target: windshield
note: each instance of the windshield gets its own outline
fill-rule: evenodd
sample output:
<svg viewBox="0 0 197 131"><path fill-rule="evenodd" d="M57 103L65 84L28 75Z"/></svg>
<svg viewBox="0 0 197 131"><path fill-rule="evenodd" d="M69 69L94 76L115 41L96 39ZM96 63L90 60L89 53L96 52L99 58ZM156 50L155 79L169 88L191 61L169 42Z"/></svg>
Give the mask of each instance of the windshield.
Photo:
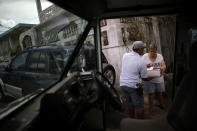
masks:
<svg viewBox="0 0 197 131"><path fill-rule="evenodd" d="M19 1L9 0L2 0L0 3L0 38L1 42L0 47L0 84L1 82L0 91L0 114L5 107L9 107L13 103L24 98L32 95L42 91L50 87L59 80L62 74L67 63L69 58L73 52L81 35L84 31L88 23L87 21L71 13L48 1L44 0L35 0L27 1L23 0ZM72 67L73 68L69 70L69 74L75 71L80 71L88 65L86 61L87 59L82 55L78 55ZM86 46L94 49L93 43ZM87 51L79 51L86 55ZM19 9L20 6L24 7ZM64 74L65 77L68 74Z"/></svg>

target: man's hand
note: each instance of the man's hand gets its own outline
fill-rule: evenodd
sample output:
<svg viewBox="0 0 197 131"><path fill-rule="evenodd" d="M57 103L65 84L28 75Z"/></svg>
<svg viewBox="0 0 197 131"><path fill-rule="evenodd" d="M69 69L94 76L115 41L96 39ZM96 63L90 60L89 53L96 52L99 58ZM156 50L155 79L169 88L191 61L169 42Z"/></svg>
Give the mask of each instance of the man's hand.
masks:
<svg viewBox="0 0 197 131"><path fill-rule="evenodd" d="M161 67L160 72L160 76L162 76L164 72L164 71Z"/></svg>

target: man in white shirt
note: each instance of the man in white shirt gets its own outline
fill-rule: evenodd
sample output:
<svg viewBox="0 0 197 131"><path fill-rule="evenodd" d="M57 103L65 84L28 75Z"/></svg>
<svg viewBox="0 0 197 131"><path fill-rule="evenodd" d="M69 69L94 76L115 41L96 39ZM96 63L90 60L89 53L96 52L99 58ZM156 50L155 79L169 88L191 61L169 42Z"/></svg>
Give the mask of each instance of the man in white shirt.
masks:
<svg viewBox="0 0 197 131"><path fill-rule="evenodd" d="M141 41L135 41L133 44L133 51L129 53L124 54L122 62L122 71L120 77L120 87L124 94L125 94L128 105L129 113L130 117L134 118L135 116L135 111L136 113L136 118L141 119L145 118L144 117L144 98L143 93L142 91L142 95L138 95L137 88L137 84L141 83L140 80L140 78L145 81L151 80L153 78L147 78L147 68L145 63L141 57L140 55L144 54L143 53L143 51L146 46L146 44Z"/></svg>

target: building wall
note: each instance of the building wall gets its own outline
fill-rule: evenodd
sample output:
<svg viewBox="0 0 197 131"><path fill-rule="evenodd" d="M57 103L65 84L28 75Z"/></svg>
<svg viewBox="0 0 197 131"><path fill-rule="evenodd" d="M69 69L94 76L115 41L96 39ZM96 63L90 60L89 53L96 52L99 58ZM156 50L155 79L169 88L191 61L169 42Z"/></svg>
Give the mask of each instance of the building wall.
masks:
<svg viewBox="0 0 197 131"><path fill-rule="evenodd" d="M65 11L66 10L62 10L57 13L59 14L55 14L47 20L45 18L45 21L31 29L21 34L20 39L20 43L23 47L22 42L25 36L31 36L32 40L32 45L36 45L55 44L64 44L64 45L71 42L71 41L76 40L78 34L73 34L68 38L66 38L64 37L65 29L63 28L59 30L55 29L56 27L61 26L63 27L67 25L68 26L70 26L70 23L73 23L77 25L78 29L78 33L82 32L82 27L83 29L85 25L83 20L79 19L79 17L71 15L70 13ZM75 43L77 42L73 42L71 43Z"/></svg>
<svg viewBox="0 0 197 131"><path fill-rule="evenodd" d="M22 50L24 49L23 41L25 36L30 36L31 38L32 46L38 45L39 42L38 41L36 34L35 28L32 28L20 34L19 39L19 43Z"/></svg>
<svg viewBox="0 0 197 131"><path fill-rule="evenodd" d="M104 53L109 63L115 68L116 74L116 80L115 87L119 87L119 80L122 68L122 58L125 53L129 51L128 50L126 46L122 45L118 46L117 46L113 48L107 48L103 49L103 53ZM129 45L128 48L132 48L132 45Z"/></svg>
<svg viewBox="0 0 197 131"><path fill-rule="evenodd" d="M0 47L1 56L4 56L9 55L10 57L9 51L9 47L10 49L9 44L8 38L5 38L1 40Z"/></svg>
<svg viewBox="0 0 197 131"><path fill-rule="evenodd" d="M1 38L0 47L0 54L1 58L7 61L7 60L10 61L10 60L15 54L16 52L17 54L17 49L19 45L19 36L18 36L19 34L15 35L9 35L3 38Z"/></svg>
<svg viewBox="0 0 197 131"><path fill-rule="evenodd" d="M29 29L33 26L35 25L29 24L19 24L14 27L5 32L6 33L1 34L0 41L0 57L2 62L2 60L9 61L10 61L12 57L13 57L18 53L21 51L20 41L20 37L19 39L21 33Z"/></svg>
<svg viewBox="0 0 197 131"><path fill-rule="evenodd" d="M121 29L123 28L127 28L129 26L125 23L120 23L120 19L108 19L107 21L107 25L102 27L101 28L101 32L107 31L108 45L104 45L102 42L102 50L108 61L115 69L116 73L116 80L115 87L119 87L119 81L121 70L122 65L121 64L123 55L127 52L131 51L132 47L132 43L131 42L126 45L124 44L123 39L122 33Z"/></svg>

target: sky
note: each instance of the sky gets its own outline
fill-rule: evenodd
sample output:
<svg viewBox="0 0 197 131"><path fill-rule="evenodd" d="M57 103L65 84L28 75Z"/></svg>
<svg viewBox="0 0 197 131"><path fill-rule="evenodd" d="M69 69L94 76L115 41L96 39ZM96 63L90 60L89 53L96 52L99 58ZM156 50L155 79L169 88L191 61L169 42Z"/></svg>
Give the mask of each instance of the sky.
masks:
<svg viewBox="0 0 197 131"><path fill-rule="evenodd" d="M36 4L35 0L0 0L0 34L13 27L19 23L36 24L40 23L39 22L37 10ZM45 9L51 5L52 5L52 3L46 0L41 0L42 9L44 10Z"/></svg>

